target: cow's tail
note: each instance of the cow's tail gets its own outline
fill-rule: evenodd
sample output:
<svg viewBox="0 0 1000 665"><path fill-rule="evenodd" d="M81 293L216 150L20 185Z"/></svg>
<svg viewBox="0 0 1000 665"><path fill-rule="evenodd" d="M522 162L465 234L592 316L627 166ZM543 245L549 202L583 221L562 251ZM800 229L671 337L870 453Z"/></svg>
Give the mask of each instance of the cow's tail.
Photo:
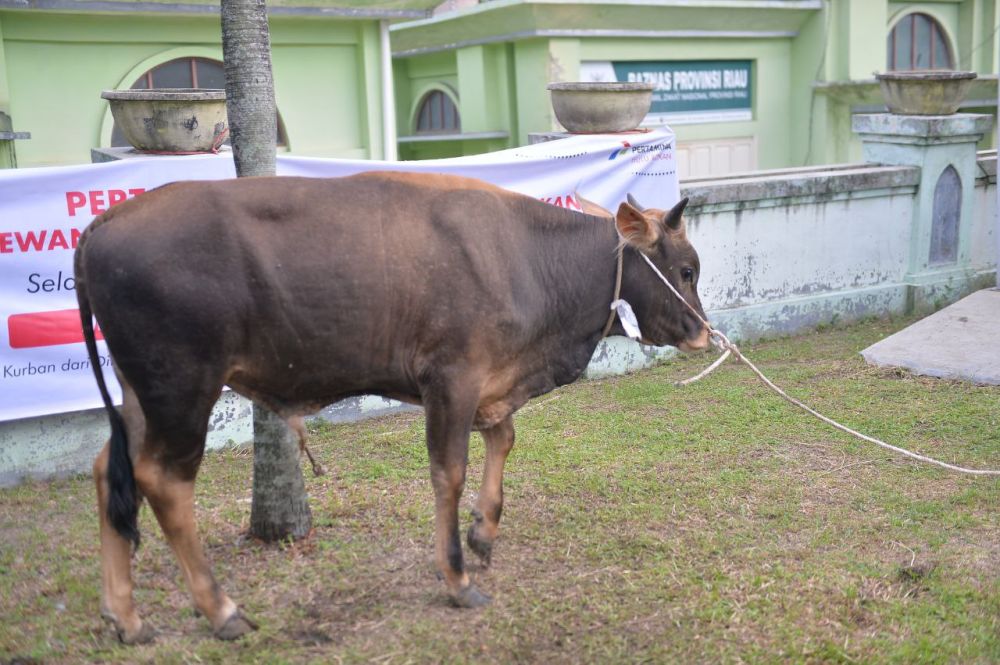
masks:
<svg viewBox="0 0 1000 665"><path fill-rule="evenodd" d="M118 533L138 548L140 541L137 519L139 503L132 462L130 458L128 440L124 421L119 411L114 406L106 384L98 353L91 306L87 292L86 277L82 269L84 244L87 235L86 230L80 239L74 259L75 285L85 344L93 372L110 421L111 430L107 474L108 494L107 515L109 522Z"/></svg>

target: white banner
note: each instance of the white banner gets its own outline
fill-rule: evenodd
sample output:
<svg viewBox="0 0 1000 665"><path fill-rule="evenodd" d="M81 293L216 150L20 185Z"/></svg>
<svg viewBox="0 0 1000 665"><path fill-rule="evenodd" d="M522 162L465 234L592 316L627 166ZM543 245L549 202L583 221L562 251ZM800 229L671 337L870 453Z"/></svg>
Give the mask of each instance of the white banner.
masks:
<svg viewBox="0 0 1000 665"><path fill-rule="evenodd" d="M95 408L101 404L82 339L73 281L73 252L81 232L95 216L109 207L160 185L179 180L231 178L235 176L231 155L136 157L103 164L0 171L0 421ZM674 156L674 134L666 127L654 131L629 134L580 136L510 150L453 159L412 162L391 162L278 157L278 174L317 177L344 176L371 170L398 170L456 174L475 177L562 207L580 210L577 193L613 211L629 192L646 206L668 208L680 198ZM116 400L121 398L111 370L105 345L98 343L108 383Z"/></svg>

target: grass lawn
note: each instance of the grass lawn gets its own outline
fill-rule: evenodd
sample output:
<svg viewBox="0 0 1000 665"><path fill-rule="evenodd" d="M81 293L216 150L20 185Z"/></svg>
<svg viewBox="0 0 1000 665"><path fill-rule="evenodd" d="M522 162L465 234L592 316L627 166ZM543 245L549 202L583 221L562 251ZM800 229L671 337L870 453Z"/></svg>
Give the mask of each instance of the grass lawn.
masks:
<svg viewBox="0 0 1000 665"><path fill-rule="evenodd" d="M1000 480L956 475L900 458L828 428L767 392L745 367L730 363L699 383L680 390L671 384L707 366L709 355L679 359L631 376L577 383L536 400L516 417L518 439L507 468L505 513L491 568L482 571L469 556L472 575L495 602L484 610L453 610L432 570L432 502L421 416L412 414L314 430L312 448L329 473L317 479L306 473L316 531L306 542L268 547L245 538L250 512L251 456L245 449L207 455L199 480L198 511L201 532L220 583L262 625L258 632L233 644L214 640L206 620L195 617L177 566L146 506L140 513L145 542L134 559L139 610L161 633L153 646L121 647L100 618L97 520L90 478L30 484L0 492L0 662L513 662L899 662L1000 663ZM907 322L880 321L747 346L745 352L782 387L828 415L883 440L966 466L1000 468L1000 390L868 368L857 352ZM462 521L481 477L482 443L474 434Z"/></svg>

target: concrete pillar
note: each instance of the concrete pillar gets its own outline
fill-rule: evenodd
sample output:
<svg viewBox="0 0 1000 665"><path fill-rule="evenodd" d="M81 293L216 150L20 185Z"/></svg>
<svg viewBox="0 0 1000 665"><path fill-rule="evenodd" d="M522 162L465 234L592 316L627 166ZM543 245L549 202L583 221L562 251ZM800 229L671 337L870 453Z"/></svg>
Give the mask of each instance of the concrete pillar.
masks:
<svg viewBox="0 0 1000 665"><path fill-rule="evenodd" d="M10 125L3 126L3 116L7 116L9 124L10 103L10 96L6 62L5 47L3 32L2 18L0 18L0 130L10 130Z"/></svg>
<svg viewBox="0 0 1000 665"><path fill-rule="evenodd" d="M992 116L979 114L956 114L948 116L911 116L882 113L853 115L852 129L862 139L864 160L873 164L921 166L921 177L914 203L911 228L909 265L906 281L909 288L908 303L911 310L924 311L936 308L939 303L951 301L978 287L970 263L971 217L974 211L974 194L976 170L976 144L992 126Z"/></svg>
<svg viewBox="0 0 1000 665"><path fill-rule="evenodd" d="M545 91L549 78L549 57L548 40L540 39L527 39L514 42L514 98L517 102L515 123L517 130L516 141L518 145L528 144L528 134L532 132L545 132L557 130L557 123L546 94L543 102L539 100L539 91Z"/></svg>
<svg viewBox="0 0 1000 665"><path fill-rule="evenodd" d="M882 71L885 67L886 48L872 48L872 45L885 45L887 36L888 12L888 2L884 0L843 0L832 4L840 8L842 14L839 28L832 36L841 40L838 51L840 56L844 61L841 66L841 71L846 73L846 78L852 80L869 79L873 71Z"/></svg>
<svg viewBox="0 0 1000 665"><path fill-rule="evenodd" d="M16 168L16 158L13 141L30 138L30 134L25 132L14 132L10 115L10 96L6 70L5 53L2 20L0 20L0 168Z"/></svg>
<svg viewBox="0 0 1000 665"><path fill-rule="evenodd" d="M16 154L14 148L14 140L25 140L30 138L30 133L26 132L16 132L3 130L5 121L10 120L0 111L0 169L13 168L17 168Z"/></svg>

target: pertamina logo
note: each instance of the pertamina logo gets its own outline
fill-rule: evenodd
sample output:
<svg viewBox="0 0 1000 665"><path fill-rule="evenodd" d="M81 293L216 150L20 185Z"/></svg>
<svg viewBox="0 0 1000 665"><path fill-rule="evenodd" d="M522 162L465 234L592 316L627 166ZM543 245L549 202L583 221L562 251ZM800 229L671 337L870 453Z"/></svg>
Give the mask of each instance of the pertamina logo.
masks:
<svg viewBox="0 0 1000 665"><path fill-rule="evenodd" d="M631 148L631 156L630 161L634 164L646 164L660 160L671 160L674 158L673 151L674 146L672 142L660 143L640 145Z"/></svg>
<svg viewBox="0 0 1000 665"><path fill-rule="evenodd" d="M613 160L620 155L625 153L632 147L630 143L626 141L622 141L622 148L615 149L609 156L608 161Z"/></svg>

